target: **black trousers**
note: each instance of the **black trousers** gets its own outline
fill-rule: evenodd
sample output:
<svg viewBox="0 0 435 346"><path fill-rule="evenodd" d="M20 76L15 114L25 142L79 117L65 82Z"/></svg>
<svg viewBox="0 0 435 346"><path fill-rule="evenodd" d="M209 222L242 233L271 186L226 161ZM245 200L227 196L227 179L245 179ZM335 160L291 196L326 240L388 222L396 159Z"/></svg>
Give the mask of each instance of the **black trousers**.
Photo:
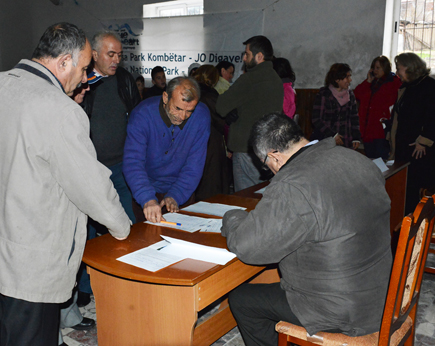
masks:
<svg viewBox="0 0 435 346"><path fill-rule="evenodd" d="M53 303L35 303L13 298L0 294L0 346L58 346L59 322L59 304Z"/></svg>
<svg viewBox="0 0 435 346"><path fill-rule="evenodd" d="M276 323L282 320L301 326L302 325L298 319L293 313L286 298L285 291L282 290L279 283L271 284L243 284L231 292L229 296L229 304L232 312L238 324L238 326L246 346L254 346L252 345L265 346L269 345L274 346L278 345L278 334L275 330Z"/></svg>

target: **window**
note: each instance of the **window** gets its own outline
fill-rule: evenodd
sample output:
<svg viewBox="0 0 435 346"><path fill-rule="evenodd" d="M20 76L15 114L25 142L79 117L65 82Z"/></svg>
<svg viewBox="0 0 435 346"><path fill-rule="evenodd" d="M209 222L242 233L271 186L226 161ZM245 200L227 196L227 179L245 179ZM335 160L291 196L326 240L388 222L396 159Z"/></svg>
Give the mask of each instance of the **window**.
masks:
<svg viewBox="0 0 435 346"><path fill-rule="evenodd" d="M413 52L421 57L427 63L428 67L435 68L435 43L434 20L434 0L401 0L400 7L400 19L398 36L397 53L406 52Z"/></svg>
<svg viewBox="0 0 435 346"><path fill-rule="evenodd" d="M143 18L166 17L180 16L197 15L202 15L204 6L203 5L203 0L176 0L172 1L162 2L158 3L145 5L143 7Z"/></svg>

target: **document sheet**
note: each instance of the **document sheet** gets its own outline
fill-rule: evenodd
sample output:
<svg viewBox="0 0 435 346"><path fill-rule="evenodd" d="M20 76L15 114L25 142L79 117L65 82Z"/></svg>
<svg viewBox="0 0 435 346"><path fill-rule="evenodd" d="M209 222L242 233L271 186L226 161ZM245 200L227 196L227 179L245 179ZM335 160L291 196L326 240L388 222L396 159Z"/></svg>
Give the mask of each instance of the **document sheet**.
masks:
<svg viewBox="0 0 435 346"><path fill-rule="evenodd" d="M161 241L150 246L136 251L118 258L119 261L153 272L155 272L186 258L189 258L224 265L237 256L225 249L207 246L189 242L174 238L162 235L160 236L166 240Z"/></svg>
<svg viewBox="0 0 435 346"><path fill-rule="evenodd" d="M184 208L181 210L192 212L212 215L219 216L223 217L226 212L230 210L235 209L245 210L246 208L238 206L228 205L224 204L214 203L203 202L201 201Z"/></svg>
<svg viewBox="0 0 435 346"><path fill-rule="evenodd" d="M388 170L389 169L384 162L382 158L377 158L372 160L381 171L382 173Z"/></svg>
<svg viewBox="0 0 435 346"><path fill-rule="evenodd" d="M193 233L194 232L199 230L207 232L219 232L223 222L219 219L215 219L205 218L188 215L181 214L177 213L168 213L163 215L167 222L171 222L181 224L179 225L173 225L165 223L154 223L147 221L144 222L153 225L166 227L173 228Z"/></svg>

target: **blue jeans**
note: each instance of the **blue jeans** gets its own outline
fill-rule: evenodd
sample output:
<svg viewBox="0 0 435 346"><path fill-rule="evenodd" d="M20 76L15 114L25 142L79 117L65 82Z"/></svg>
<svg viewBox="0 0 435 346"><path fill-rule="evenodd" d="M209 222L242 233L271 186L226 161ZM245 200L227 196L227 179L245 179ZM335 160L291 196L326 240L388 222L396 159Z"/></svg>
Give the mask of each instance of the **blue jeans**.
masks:
<svg viewBox="0 0 435 346"><path fill-rule="evenodd" d="M260 183L264 181L260 177L261 173L253 161L258 159L252 156L254 154L238 152L234 152L232 157L233 161L233 166L234 188L235 192L239 191L252 186Z"/></svg>
<svg viewBox="0 0 435 346"><path fill-rule="evenodd" d="M122 162L121 162L112 166L108 167L112 172L112 174L110 177L117 192L119 196L121 204L132 222L134 224L136 221L133 210L132 203L132 195L128 187L122 172ZM79 271L79 277L78 290L85 293L92 293L89 276L86 272L85 267L82 262L82 265ZM97 231L95 226L99 227L99 224L95 225L95 221L89 219L88 224L88 240L97 237Z"/></svg>

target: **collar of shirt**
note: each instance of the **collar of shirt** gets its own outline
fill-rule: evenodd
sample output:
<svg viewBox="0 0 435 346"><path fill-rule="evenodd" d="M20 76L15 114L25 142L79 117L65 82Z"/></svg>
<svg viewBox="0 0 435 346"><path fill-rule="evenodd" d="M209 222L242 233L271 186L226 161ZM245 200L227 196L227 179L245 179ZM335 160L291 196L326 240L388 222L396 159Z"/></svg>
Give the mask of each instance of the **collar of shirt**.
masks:
<svg viewBox="0 0 435 346"><path fill-rule="evenodd" d="M61 83L53 73L45 66L38 62L34 60L31 61L35 63L36 63L41 66L47 71L51 74L58 83L62 91L65 93L65 91L62 84Z"/></svg>
<svg viewBox="0 0 435 346"><path fill-rule="evenodd" d="M182 130L189 119L190 117L182 122L180 125L173 125L170 120L163 106L163 98L161 98L159 105L159 112L162 119L168 128L169 128L172 126L177 126Z"/></svg>

